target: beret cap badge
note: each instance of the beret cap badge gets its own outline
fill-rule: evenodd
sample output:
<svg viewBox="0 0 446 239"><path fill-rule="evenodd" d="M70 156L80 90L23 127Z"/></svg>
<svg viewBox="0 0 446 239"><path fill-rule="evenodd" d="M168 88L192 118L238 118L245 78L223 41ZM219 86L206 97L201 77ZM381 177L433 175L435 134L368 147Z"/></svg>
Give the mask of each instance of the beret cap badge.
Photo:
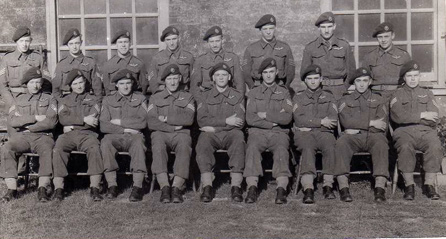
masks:
<svg viewBox="0 0 446 239"><path fill-rule="evenodd" d="M126 75L127 78L130 78L130 74L128 72Z"/></svg>
<svg viewBox="0 0 446 239"><path fill-rule="evenodd" d="M170 69L171 73L174 73L176 71L174 70L176 69L172 68Z"/></svg>
<svg viewBox="0 0 446 239"><path fill-rule="evenodd" d="M327 19L331 22L333 21L333 18L331 16Z"/></svg>
<svg viewBox="0 0 446 239"><path fill-rule="evenodd" d="M37 70L36 72L37 74L41 74L40 70Z"/></svg>
<svg viewBox="0 0 446 239"><path fill-rule="evenodd" d="M272 16L270 19L271 22L274 22L274 18Z"/></svg>
<svg viewBox="0 0 446 239"><path fill-rule="evenodd" d="M215 29L215 33L217 33L218 35L219 31L218 29L217 29Z"/></svg>
<svg viewBox="0 0 446 239"><path fill-rule="evenodd" d="M414 64L413 68L416 69L418 69L418 65L416 64Z"/></svg>
<svg viewBox="0 0 446 239"><path fill-rule="evenodd" d="M387 26L384 26L384 30L387 31L389 31L389 26L385 25Z"/></svg>
<svg viewBox="0 0 446 239"><path fill-rule="evenodd" d="M315 70L316 73L319 73L320 69L318 66Z"/></svg>
<svg viewBox="0 0 446 239"><path fill-rule="evenodd" d="M367 72L364 68L362 72L364 73L362 74L367 74Z"/></svg>

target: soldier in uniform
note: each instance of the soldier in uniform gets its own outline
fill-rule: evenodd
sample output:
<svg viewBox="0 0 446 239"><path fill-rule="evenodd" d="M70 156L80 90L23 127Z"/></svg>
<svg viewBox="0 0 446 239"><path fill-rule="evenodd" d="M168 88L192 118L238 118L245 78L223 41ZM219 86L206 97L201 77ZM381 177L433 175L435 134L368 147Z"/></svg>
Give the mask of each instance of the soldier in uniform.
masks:
<svg viewBox="0 0 446 239"><path fill-rule="evenodd" d="M103 84L106 95L114 94L116 90L115 84L110 81L116 75L118 71L123 69L127 69L131 71L135 79L137 79L135 90L141 92L145 95L147 92L148 87L147 72L145 65L139 58L135 56L130 52L131 40L130 32L126 30L121 30L116 33L111 42L112 44L116 44L117 50L117 54L107 61L102 68Z"/></svg>
<svg viewBox="0 0 446 239"><path fill-rule="evenodd" d="M267 150L271 151L273 155L273 169L272 176L277 180L277 193L275 201L278 204L283 204L287 202L286 191L290 176L292 176L289 167L289 135L289 125L292 119L292 110L293 106L288 89L276 83L276 78L279 73L278 62L273 58L265 58L258 69L258 74L262 76L263 84L249 91L248 95L246 120L249 128L248 131L249 134L246 151L244 175L248 188L248 192L245 203L253 203L257 201L257 188L259 176L263 176L262 161L261 153Z"/></svg>
<svg viewBox="0 0 446 239"><path fill-rule="evenodd" d="M243 93L244 93L245 84L238 56L232 52L227 51L223 47L223 33L221 28L217 26L212 26L205 34L203 40L207 41L210 50L206 53L198 57L194 64L194 66L191 77L191 91L196 97L201 92L209 90L213 88L214 80L208 75L213 66L218 63L223 62L230 67L230 73L233 77L230 82L230 86Z"/></svg>
<svg viewBox="0 0 446 239"><path fill-rule="evenodd" d="M38 201L45 202L50 200L46 188L50 186L52 173L52 153L54 141L51 133L57 123L57 103L52 96L41 91L42 83L42 78L41 69L34 67L28 70L21 78L21 85L16 85L19 87L26 86L28 92L24 94L20 94L15 100L9 111L7 124L10 137L8 141L2 148L2 176L5 180L8 190L2 201L8 201L17 198L17 163L16 154L30 152L39 154L39 168Z"/></svg>
<svg viewBox="0 0 446 239"><path fill-rule="evenodd" d="M392 24L387 22L382 22L374 31L372 36L377 39L379 46L367 54L363 59L362 66L371 71L373 80L371 88L374 91L379 92L389 100L393 92L397 89L399 82L399 73L402 65L411 60L409 53L393 44L393 40L395 37Z"/></svg>
<svg viewBox="0 0 446 239"><path fill-rule="evenodd" d="M317 65L309 65L301 74L301 79L307 84L307 90L296 94L293 99L293 111L294 125L293 129L294 135L294 142L297 148L302 153L302 160L300 163L301 181L304 191L304 195L303 202L307 204L314 203L314 180L316 173L316 159L315 155L317 150L321 151L323 158L323 194L326 199L334 199L333 186L334 179L333 174L333 170L335 159L335 148L336 140L334 134L337 124L337 117L338 119L336 100L334 96L330 91L322 90L321 84L322 80L322 69Z"/></svg>
<svg viewBox="0 0 446 239"><path fill-rule="evenodd" d="M182 77L181 88L188 89L188 86L194 62L194 58L191 53L183 49L180 45L180 33L178 29L172 26L168 26L167 28L163 30L160 40L166 44L166 49L162 50L156 55L154 57L149 68L149 73L148 77L150 88L151 93L154 94L159 91L162 91L165 87L164 83L161 79L161 75L166 67L171 64L178 64Z"/></svg>
<svg viewBox="0 0 446 239"><path fill-rule="evenodd" d="M164 203L183 203L182 191L185 181L189 176L189 171L190 159L192 151L192 140L190 134L190 127L194 121L195 111L194 100L191 94L180 89L181 78L182 76L179 67L175 64L171 64L163 70L160 80L165 81L165 89L152 96L148 108L148 125L152 132L151 136L153 160L152 165L152 172L156 177L162 191L160 201ZM175 153L175 161L173 167L174 177L171 188L168 177L168 154L172 149Z"/></svg>
<svg viewBox="0 0 446 239"><path fill-rule="evenodd" d="M96 131L100 110L100 99L96 96L89 94L86 90L88 82L81 71L77 69L72 69L68 75L64 83L70 87L71 93L59 99L58 109L59 121L63 128L63 134L58 137L53 152L53 163L54 177L53 181L55 188L55 199L60 201L64 199L64 177L68 176L67 166L71 150L78 150L87 153L88 167L87 175L90 175L90 196L95 201L100 201L103 199L99 192L99 185L102 178L103 168L103 162L100 149L100 143Z"/></svg>
<svg viewBox="0 0 446 239"><path fill-rule="evenodd" d="M130 167L133 174L133 187L129 198L130 202L141 201L143 197L142 185L147 169L145 159L146 146L145 145L145 138L142 131L147 128L147 106L146 97L142 94L133 92L133 87L136 83L136 79L133 76L132 71L126 69L122 69L112 78L112 82L116 84L117 93L104 97L102 104L101 114L99 119L101 132L105 134L104 138L101 141L101 151L104 163L105 176L108 186L107 198L112 199L116 198L118 194L118 189L116 180L117 172L119 169L116 159L118 152L129 152L131 158Z"/></svg>
<svg viewBox="0 0 446 239"><path fill-rule="evenodd" d="M331 91L335 97L336 101L340 99L344 93L346 93L349 86L347 79L353 74L356 68L356 65L354 57L348 41L334 36L336 25L334 15L332 12L322 13L314 24L319 28L320 36L305 46L301 67L301 74L309 65L314 64L321 66L323 79L322 82L323 88Z"/></svg>
<svg viewBox="0 0 446 239"><path fill-rule="evenodd" d="M231 199L235 202L242 202L243 200L241 185L243 178L245 147L244 135L242 129L244 125L245 115L244 94L228 85L232 78L232 67L223 62L214 65L208 74L213 81L214 88L201 93L202 97L199 97L197 111L197 120L201 131L196 148L196 158L201 174L201 181L203 188L203 192L199 200L206 202L211 202L213 198L214 194L212 186L213 176L212 170L216 163L214 153L217 149L227 149L229 158L229 167L231 170Z"/></svg>
<svg viewBox="0 0 446 239"><path fill-rule="evenodd" d="M277 64L276 67L278 71L277 79L279 80L279 84L283 84L288 88L295 76L295 65L293 55L290 46L284 42L276 39L275 35L276 25L276 19L273 15L268 14L263 16L262 16L255 26L261 32L262 38L248 46L245 51L242 66L243 74L245 82L250 89L261 84L261 74L259 70L259 67L263 60L270 57L275 59Z"/></svg>
<svg viewBox="0 0 446 239"><path fill-rule="evenodd" d="M56 67L54 76L52 80L52 93L56 98L60 98L64 94L70 94L70 89L68 84L64 84L69 73L73 69L77 69L81 70L91 88L86 90L89 92L93 92L95 96L101 97L103 88L102 84L102 80L97 68L97 65L94 59L83 54L81 49L82 41L82 37L78 29L70 29L65 35L63 39L62 44L67 46L69 50L69 54L60 60Z"/></svg>
<svg viewBox="0 0 446 239"><path fill-rule="evenodd" d="M406 83L394 93L390 102L390 114L392 121L398 126L393 135L398 155L398 168L402 173L405 183L405 190L404 199L409 200L413 200L415 196L414 181L413 174L416 164L415 150L421 150L424 154L422 167L425 173L424 184L424 192L429 199L437 200L441 197L436 191L434 186L436 179L436 174L440 172L441 162L443 157L442 146L437 134L436 126L439 119L438 113L439 109L432 92L419 86L420 74L420 65L414 61L410 61L401 67L400 76Z"/></svg>
<svg viewBox="0 0 446 239"><path fill-rule="evenodd" d="M375 181L374 197L376 202L383 202L386 200L385 193L385 187L389 173L388 151L389 149L386 133L388 113L386 99L378 93L373 93L369 88L372 82L371 71L361 66L350 79L350 84L355 84L355 90L352 94L344 95L339 102L339 116L340 124L344 131L340 138L337 140L335 154L335 170L340 191L339 191L341 200L347 202L351 202L352 198L349 191L348 175L350 171L350 164L353 154L357 152L368 152L371 154L373 166L373 174Z"/></svg>

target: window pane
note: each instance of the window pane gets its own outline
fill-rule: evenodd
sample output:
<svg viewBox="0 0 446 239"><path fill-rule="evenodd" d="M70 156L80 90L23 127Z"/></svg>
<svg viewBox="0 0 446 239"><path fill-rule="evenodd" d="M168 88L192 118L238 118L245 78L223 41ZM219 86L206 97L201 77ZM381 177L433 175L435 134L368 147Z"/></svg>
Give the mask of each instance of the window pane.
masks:
<svg viewBox="0 0 446 239"><path fill-rule="evenodd" d="M136 30L137 34L136 39L137 44L141 45L142 44L158 44L158 19L156 18L137 18L136 21Z"/></svg>
<svg viewBox="0 0 446 239"><path fill-rule="evenodd" d="M84 10L85 14L95 14L99 13L104 14L106 13L106 5L105 0L84 0Z"/></svg>
<svg viewBox="0 0 446 239"><path fill-rule="evenodd" d="M365 54L366 55L373 50L377 48L377 46L360 46L359 49L359 66L362 66L362 62L364 58Z"/></svg>
<svg viewBox="0 0 446 239"><path fill-rule="evenodd" d="M388 9L403 9L407 8L406 1L407 0L385 0L385 8Z"/></svg>
<svg viewBox="0 0 446 239"><path fill-rule="evenodd" d="M358 8L361 10L376 9L380 9L380 0L358 0Z"/></svg>
<svg viewBox="0 0 446 239"><path fill-rule="evenodd" d="M90 45L107 45L106 26L106 19L85 19L85 45L89 46Z"/></svg>
<svg viewBox="0 0 446 239"><path fill-rule="evenodd" d="M352 10L354 9L353 0L333 0L332 3L332 8L334 11L339 10Z"/></svg>
<svg viewBox="0 0 446 239"><path fill-rule="evenodd" d="M130 32L131 33L131 37L134 37L132 31L132 19L130 18L111 18L110 21L110 28L111 34L110 38L113 38L115 34L116 33L121 30L126 30Z"/></svg>
<svg viewBox="0 0 446 239"><path fill-rule="evenodd" d="M62 45L62 42L65 35L69 29L74 28L78 29L80 32L81 23L80 19L60 19L59 22L59 45Z"/></svg>
<svg viewBox="0 0 446 239"><path fill-rule="evenodd" d="M372 37L373 29L380 24L380 15L378 14L361 14L363 15L359 15L359 41L362 42L367 42L374 41L376 40Z"/></svg>
<svg viewBox="0 0 446 239"><path fill-rule="evenodd" d="M158 0L136 0L135 2L136 8L136 12L139 13L154 13L158 12L157 1Z"/></svg>
<svg viewBox="0 0 446 239"><path fill-rule="evenodd" d="M80 14L80 0L59 0L58 3L58 14L61 15L76 14Z"/></svg>
<svg viewBox="0 0 446 239"><path fill-rule="evenodd" d="M386 14L385 17L385 22L389 22L393 25L395 34L395 41L402 41L407 40L407 23L406 18L407 20L407 14L405 13L393 13L391 14Z"/></svg>
<svg viewBox="0 0 446 239"><path fill-rule="evenodd" d="M336 27L337 25L336 31L336 35L339 37L344 38L350 42L354 41L354 16L352 15L336 15Z"/></svg>
<svg viewBox="0 0 446 239"><path fill-rule="evenodd" d="M433 14L431 13L412 13L411 25L412 23L411 30L412 40L432 40L433 38Z"/></svg>
<svg viewBox="0 0 446 239"><path fill-rule="evenodd" d="M131 0L110 0L110 12L113 13L131 13L132 11Z"/></svg>
<svg viewBox="0 0 446 239"><path fill-rule="evenodd" d="M95 59L98 66L100 67L108 60L107 55L107 50L88 50L90 51L86 51L86 55Z"/></svg>
<svg viewBox="0 0 446 239"><path fill-rule="evenodd" d="M414 8L431 8L433 7L433 3L432 0L412 0L411 3L411 7Z"/></svg>
<svg viewBox="0 0 446 239"><path fill-rule="evenodd" d="M433 50L433 46L431 45L412 45L412 58L418 62L420 63L421 67L420 67L422 72L432 72L433 70L433 56L434 58Z"/></svg>
<svg viewBox="0 0 446 239"><path fill-rule="evenodd" d="M137 49L137 57L141 59L144 63L146 66L146 68L148 68L150 64L153 57L158 53L158 49Z"/></svg>

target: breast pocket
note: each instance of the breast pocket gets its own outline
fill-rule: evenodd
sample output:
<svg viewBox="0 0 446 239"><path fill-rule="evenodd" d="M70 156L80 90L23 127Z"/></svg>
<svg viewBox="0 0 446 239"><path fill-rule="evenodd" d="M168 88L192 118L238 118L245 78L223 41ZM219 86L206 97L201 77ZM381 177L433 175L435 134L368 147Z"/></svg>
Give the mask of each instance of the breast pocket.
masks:
<svg viewBox="0 0 446 239"><path fill-rule="evenodd" d="M8 76L10 84L10 85L15 86L19 86L20 84L19 80L21 75L20 68L20 64L16 63L14 63L7 66L8 72ZM19 85L14 85L14 84L18 84Z"/></svg>
<svg viewBox="0 0 446 239"><path fill-rule="evenodd" d="M251 68L254 74L258 74L257 70L259 69L261 63L266 57L265 58L265 53L260 51L256 52L252 52L251 56L252 60L252 68Z"/></svg>
<svg viewBox="0 0 446 239"><path fill-rule="evenodd" d="M212 63L210 62L206 62L208 63L203 64L201 68L202 80L201 85L206 88L211 88L213 86L212 81L212 80L209 75L209 71L210 72L212 68Z"/></svg>
<svg viewBox="0 0 446 239"><path fill-rule="evenodd" d="M191 60L188 58L184 59L179 59L178 61L178 65L181 73L183 77L183 83L187 83L189 79L190 75Z"/></svg>
<svg viewBox="0 0 446 239"><path fill-rule="evenodd" d="M330 64L332 68L338 71L344 70L346 53L344 50L340 49L333 49L332 52L333 60Z"/></svg>
<svg viewBox="0 0 446 239"><path fill-rule="evenodd" d="M38 103L38 114L43 115L45 115L49 106L49 103L50 105L49 99L44 99L46 100L40 100Z"/></svg>

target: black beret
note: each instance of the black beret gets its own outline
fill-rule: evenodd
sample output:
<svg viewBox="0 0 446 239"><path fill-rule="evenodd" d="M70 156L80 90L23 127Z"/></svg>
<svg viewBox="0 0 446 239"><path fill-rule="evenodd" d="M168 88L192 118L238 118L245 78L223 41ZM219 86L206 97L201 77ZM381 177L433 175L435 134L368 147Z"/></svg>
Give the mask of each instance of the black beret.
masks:
<svg viewBox="0 0 446 239"><path fill-rule="evenodd" d="M261 74L262 74L263 71L268 68L273 67L277 67L276 60L273 58L266 58L266 59L262 61L258 70L258 73Z"/></svg>
<svg viewBox="0 0 446 239"><path fill-rule="evenodd" d="M119 71L118 72L112 79L111 82L114 83L115 83L122 79L130 79L134 81L136 81L132 73L134 73L133 72L127 69L123 69Z"/></svg>
<svg viewBox="0 0 446 239"><path fill-rule="evenodd" d="M216 71L220 70L224 70L226 71L232 76L230 69L230 68L226 63L222 62L221 62L219 63L218 63L212 67L211 72L210 70L209 75L212 79L212 77Z"/></svg>
<svg viewBox="0 0 446 239"><path fill-rule="evenodd" d="M334 14L331 12L325 12L323 13L322 13L316 21L315 24L315 26L319 26L322 23L328 22L331 23L335 23L335 21Z"/></svg>
<svg viewBox="0 0 446 239"><path fill-rule="evenodd" d="M255 28L261 28L265 25L269 24L276 25L276 19L273 15L269 14L265 14L267 15L262 16L258 22L256 23Z"/></svg>
<svg viewBox="0 0 446 239"><path fill-rule="evenodd" d="M204 34L203 40L206 41L211 37L219 35L221 36L223 35L222 30L219 26L214 26L212 27L206 31L205 36Z"/></svg>
<svg viewBox="0 0 446 239"><path fill-rule="evenodd" d="M67 45L69 41L73 38L80 36L81 36L81 35L78 29L72 28L73 29L69 29L67 33L65 35L63 39L62 45Z"/></svg>
<svg viewBox="0 0 446 239"><path fill-rule="evenodd" d="M111 42L111 44L115 44L118 39L121 38L121 37L130 39L130 32L126 30L121 30L117 32L114 36Z"/></svg>
<svg viewBox="0 0 446 239"><path fill-rule="evenodd" d="M161 76L161 81L164 81L168 76L173 75L179 75L181 74L179 68L177 64L171 64L165 68Z"/></svg>
<svg viewBox="0 0 446 239"><path fill-rule="evenodd" d="M357 69L356 70L352 76L350 77L349 82L351 85L355 79L363 76L367 76L372 77L372 75L370 71L366 68L365 67L361 67Z"/></svg>
<svg viewBox="0 0 446 239"><path fill-rule="evenodd" d="M64 83L64 86L68 86L68 89L71 85L71 84L76 78L81 77L85 78L84 74L78 69L72 69L68 74L66 79Z"/></svg>
<svg viewBox="0 0 446 239"><path fill-rule="evenodd" d="M179 30L173 26L169 26L165 29L164 29L160 38L161 42L164 42L164 39L169 35L179 35Z"/></svg>
<svg viewBox="0 0 446 239"><path fill-rule="evenodd" d="M410 71L415 70L419 71L420 70L420 66L417 61L411 60L406 63L401 67L399 75L400 75L400 78L404 77L406 73Z"/></svg>
<svg viewBox="0 0 446 239"><path fill-rule="evenodd" d="M21 26L17 28L12 38L13 41L15 42L21 38L23 37L30 36L31 36L31 32L29 28L27 27Z"/></svg>
<svg viewBox="0 0 446 239"><path fill-rule="evenodd" d="M393 32L393 25L391 23L387 22L384 22L382 23L376 27L372 35L372 37L376 38L378 34L389 32Z"/></svg>
<svg viewBox="0 0 446 239"><path fill-rule="evenodd" d="M23 84L27 84L30 80L38 78L42 78L42 74L40 68L36 67L33 67L26 71L22 78L21 83Z"/></svg>
<svg viewBox="0 0 446 239"><path fill-rule="evenodd" d="M310 65L302 72L301 73L301 79L304 81L307 75L316 74L322 75L321 74L321 70L320 66L313 64L314 65Z"/></svg>

